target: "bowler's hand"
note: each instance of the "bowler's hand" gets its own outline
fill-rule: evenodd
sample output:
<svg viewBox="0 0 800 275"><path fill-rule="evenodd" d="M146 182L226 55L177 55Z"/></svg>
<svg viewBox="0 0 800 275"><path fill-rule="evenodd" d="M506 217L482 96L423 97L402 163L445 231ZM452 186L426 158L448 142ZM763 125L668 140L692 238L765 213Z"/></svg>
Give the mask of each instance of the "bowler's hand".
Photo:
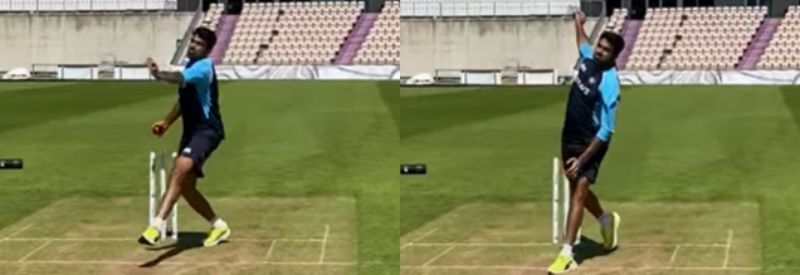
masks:
<svg viewBox="0 0 800 275"><path fill-rule="evenodd" d="M162 120L160 120L152 124L151 130L153 134L159 137L160 137L166 132L169 127L169 125L166 121Z"/></svg>
<svg viewBox="0 0 800 275"><path fill-rule="evenodd" d="M582 25L584 24L586 20L585 17L582 12L578 11L577 11L573 14L575 21Z"/></svg>
<svg viewBox="0 0 800 275"><path fill-rule="evenodd" d="M569 159L566 162L566 175L569 177L575 179L578 174L581 168L582 164L579 160L579 159L574 157Z"/></svg>
<svg viewBox="0 0 800 275"><path fill-rule="evenodd" d="M158 66L154 61L152 58L147 58L146 62L149 72L150 70L151 75L155 76L158 72L159 70Z"/></svg>

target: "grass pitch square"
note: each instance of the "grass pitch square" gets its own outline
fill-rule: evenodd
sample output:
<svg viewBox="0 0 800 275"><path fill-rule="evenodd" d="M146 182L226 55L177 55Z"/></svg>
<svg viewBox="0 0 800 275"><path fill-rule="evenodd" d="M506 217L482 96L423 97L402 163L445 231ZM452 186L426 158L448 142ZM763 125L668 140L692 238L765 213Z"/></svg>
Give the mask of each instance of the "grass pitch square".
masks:
<svg viewBox="0 0 800 275"><path fill-rule="evenodd" d="M604 268L624 267L629 268L637 268L654 266L659 267L669 267L670 256L674 249L673 245L643 246L631 246L621 247L615 251L609 253L602 250L602 244L597 244L590 248L586 249L586 245L580 245L576 250L576 255L582 267L589 268L599 267ZM549 257L554 257L559 250L552 250Z"/></svg>
<svg viewBox="0 0 800 275"><path fill-rule="evenodd" d="M293 266L284 266L286 267L273 268L268 275L295 275L299 274L320 275L348 275L356 273L356 268L353 266L327 266L315 267ZM257 270L253 269L246 272L236 273L241 274L262 275L263 270ZM213 275L213 273L209 273L209 275Z"/></svg>
<svg viewBox="0 0 800 275"><path fill-rule="evenodd" d="M275 245L271 254L267 260L274 262L316 262L321 259L322 249L322 242L299 242L287 241L285 242L277 242Z"/></svg>
<svg viewBox="0 0 800 275"><path fill-rule="evenodd" d="M709 247L705 246L699 247L684 247L680 247L672 265L674 266L687 267L713 267L711 266L723 267L724 258L726 257L726 247Z"/></svg>
<svg viewBox="0 0 800 275"><path fill-rule="evenodd" d="M74 241L49 241L39 242L43 246L26 260L30 261L111 261L124 258L142 260L146 260L148 255L147 251L144 251L118 241L107 242L105 241L85 241L78 240ZM33 250L28 251L33 252Z"/></svg>
<svg viewBox="0 0 800 275"><path fill-rule="evenodd" d="M0 261L16 261L26 256L29 252L34 250L42 244L42 242L36 241L7 241L0 239Z"/></svg>
<svg viewBox="0 0 800 275"><path fill-rule="evenodd" d="M750 272L760 269L758 251L751 248L759 248L758 205L753 203L684 203L672 205L667 203L607 203L606 207L622 214L619 249L611 252L604 252L597 222L589 216L584 219L582 243L575 247L576 257L580 263L581 274L667 274L671 272L715 272L719 271ZM479 270L476 274L538 274L544 271L561 248L552 242L550 203L475 203L458 207L403 237L402 244L406 248L401 251L402 267L409 274L471 274Z"/></svg>
<svg viewBox="0 0 800 275"><path fill-rule="evenodd" d="M554 250L552 247L533 246L519 247L494 247L488 246L484 247L459 247L444 255L430 265L453 266L467 264L471 266L513 266L517 265L524 266L540 266L548 264L549 258Z"/></svg>
<svg viewBox="0 0 800 275"><path fill-rule="evenodd" d="M411 247L408 247L402 250L400 262L401 266L421 266L425 264L437 256L445 252L449 249L448 247L434 246L427 247L423 246L415 246Z"/></svg>
<svg viewBox="0 0 800 275"><path fill-rule="evenodd" d="M138 234L147 224L146 204L143 197L137 200L133 198L95 199L63 199L43 208L13 225L0 231L10 239L0 239L0 266L17 274L46 274L58 270L59 274L174 274L190 270L194 274L352 274L357 267L356 252L355 203L353 199L336 197L298 198L212 198L212 202L219 213L223 213L232 229L231 240L209 249L201 246L209 225L182 203L179 207L179 238L178 242L168 239L154 247L142 246L135 242ZM78 212L83 213L78 217L69 214Z"/></svg>

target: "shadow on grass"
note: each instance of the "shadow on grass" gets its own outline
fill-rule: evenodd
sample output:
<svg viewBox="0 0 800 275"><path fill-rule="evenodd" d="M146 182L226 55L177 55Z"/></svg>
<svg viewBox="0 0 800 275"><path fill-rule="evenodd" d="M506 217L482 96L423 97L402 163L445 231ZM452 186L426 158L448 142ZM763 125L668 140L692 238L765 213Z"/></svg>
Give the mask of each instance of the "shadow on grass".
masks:
<svg viewBox="0 0 800 275"><path fill-rule="evenodd" d="M574 247L574 258L576 262L580 265L585 261L596 257L600 257L608 255L617 250L605 250L602 243L597 243L599 242L581 235L581 240L580 244Z"/></svg>
<svg viewBox="0 0 800 275"><path fill-rule="evenodd" d="M178 241L170 245L147 248L151 251L155 251L168 250L154 259L146 262L139 265L139 267L155 267L163 261L178 255L187 250L203 247L203 241L207 236L208 234L204 232L181 232L178 236Z"/></svg>

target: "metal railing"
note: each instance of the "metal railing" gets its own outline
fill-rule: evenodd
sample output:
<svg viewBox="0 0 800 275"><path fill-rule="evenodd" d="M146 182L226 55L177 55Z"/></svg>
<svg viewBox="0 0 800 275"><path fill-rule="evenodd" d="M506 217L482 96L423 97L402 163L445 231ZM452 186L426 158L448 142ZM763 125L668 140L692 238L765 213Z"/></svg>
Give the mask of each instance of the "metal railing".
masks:
<svg viewBox="0 0 800 275"><path fill-rule="evenodd" d="M44 12L55 11L102 11L145 10L177 10L178 4L177 0L0 0L0 12L35 12L40 11Z"/></svg>
<svg viewBox="0 0 800 275"><path fill-rule="evenodd" d="M568 15L579 9L578 4L571 2L566 3L550 2L537 2L521 0L513 1L501 1L493 0L462 2L449 2L433 0L429 2L403 2L401 6L400 17L454 17L477 16L559 16Z"/></svg>
<svg viewBox="0 0 800 275"><path fill-rule="evenodd" d="M153 80L146 65L142 64L32 64L30 72L33 79L48 80Z"/></svg>

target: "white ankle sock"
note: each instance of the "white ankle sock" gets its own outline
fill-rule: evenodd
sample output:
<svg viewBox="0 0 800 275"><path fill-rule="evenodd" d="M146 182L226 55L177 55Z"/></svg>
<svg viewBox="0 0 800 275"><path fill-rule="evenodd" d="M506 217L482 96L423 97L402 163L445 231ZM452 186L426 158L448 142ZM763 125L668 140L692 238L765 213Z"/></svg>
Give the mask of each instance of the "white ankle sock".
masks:
<svg viewBox="0 0 800 275"><path fill-rule="evenodd" d="M573 246L568 244L563 244L562 249L560 253L562 255L572 257L573 253Z"/></svg>
<svg viewBox="0 0 800 275"><path fill-rule="evenodd" d="M164 220L158 217L154 217L152 220L152 226L156 227L159 231L161 231L165 225L165 224Z"/></svg>
<svg viewBox="0 0 800 275"><path fill-rule="evenodd" d="M612 220L612 216L611 213L605 212L607 213L602 214L598 220L601 226L606 226L610 224Z"/></svg>
<svg viewBox="0 0 800 275"><path fill-rule="evenodd" d="M215 217L217 218L212 219L211 224L212 227L216 228L220 228L227 227L227 223L220 218L219 217Z"/></svg>

